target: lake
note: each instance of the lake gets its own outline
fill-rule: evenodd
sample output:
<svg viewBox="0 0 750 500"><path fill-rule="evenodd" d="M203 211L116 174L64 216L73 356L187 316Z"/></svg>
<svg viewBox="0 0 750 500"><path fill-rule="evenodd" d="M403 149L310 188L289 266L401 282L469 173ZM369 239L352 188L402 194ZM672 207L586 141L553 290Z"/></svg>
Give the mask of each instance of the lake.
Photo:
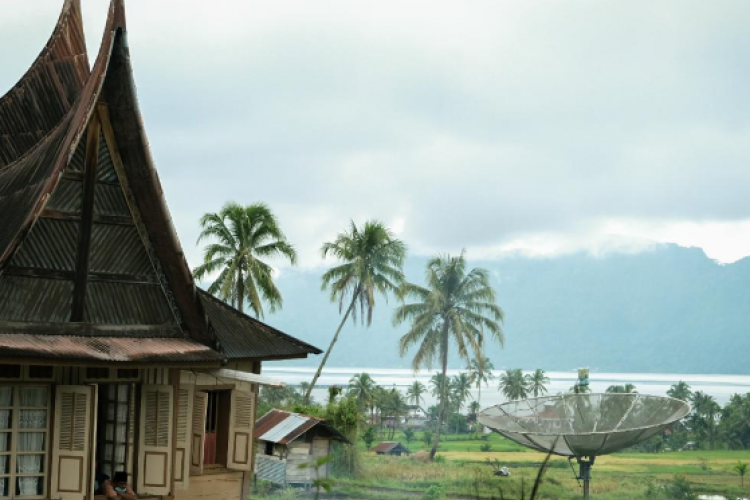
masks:
<svg viewBox="0 0 750 500"><path fill-rule="evenodd" d="M740 375L696 374L607 373L590 372L590 386L593 392L604 392L609 385L635 384L637 392L645 394L664 395L671 385L681 380L687 382L694 391L699 390L711 395L723 406L734 393L750 393L750 376ZM350 378L357 373L368 372L379 385L390 388L394 387L404 392L416 379L428 386L429 379L436 371L423 370L415 374L412 370L404 369L360 368L340 368L333 367L325 369L318 383L321 388L315 390L313 394L318 401L325 400L327 387L333 385L346 386ZM291 386L311 381L316 369L312 367L284 366L273 365L262 368L264 375L282 380ZM568 391L577 379L577 371L568 372L547 372L549 378L548 393L555 394ZM503 403L505 399L497 389L497 380L482 388L481 403L483 408L495 404ZM426 403L428 407L436 401L427 394ZM449 375L458 374L461 370L449 370ZM473 397L477 398L477 391L473 389ZM501 371L497 370L493 373L498 376Z"/></svg>

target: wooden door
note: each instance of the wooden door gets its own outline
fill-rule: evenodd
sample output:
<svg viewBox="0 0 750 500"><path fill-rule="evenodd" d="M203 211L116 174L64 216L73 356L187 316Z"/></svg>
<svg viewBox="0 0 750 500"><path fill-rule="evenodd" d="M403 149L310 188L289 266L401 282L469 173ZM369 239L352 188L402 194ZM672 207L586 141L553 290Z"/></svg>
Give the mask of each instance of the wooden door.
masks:
<svg viewBox="0 0 750 500"><path fill-rule="evenodd" d="M229 422L227 468L246 471L250 471L252 462L252 453L253 441L252 437L255 418L255 397L253 393L236 390L231 390L231 412Z"/></svg>
<svg viewBox="0 0 750 500"><path fill-rule="evenodd" d="M177 406L177 426L175 430L175 441L174 472L175 489L180 490L187 489L189 485L190 463L190 445L191 445L194 391L194 386L190 385L183 385L179 387Z"/></svg>
<svg viewBox="0 0 750 500"><path fill-rule="evenodd" d="M208 395L206 392L196 392L193 399L192 418L192 427L190 451L190 474L195 475L199 475L203 473L203 465L206 418Z"/></svg>

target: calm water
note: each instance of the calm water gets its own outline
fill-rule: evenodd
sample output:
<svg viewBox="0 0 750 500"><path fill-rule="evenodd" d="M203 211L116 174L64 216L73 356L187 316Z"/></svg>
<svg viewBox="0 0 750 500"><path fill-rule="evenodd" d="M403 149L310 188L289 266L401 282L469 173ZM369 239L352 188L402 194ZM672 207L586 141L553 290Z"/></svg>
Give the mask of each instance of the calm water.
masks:
<svg viewBox="0 0 750 500"><path fill-rule="evenodd" d="M724 405L734 393L750 393L750 376L740 375L655 374L639 373L599 373L591 372L590 377L590 385L593 392L604 392L607 387L615 384L620 385L631 383L635 385L638 392L645 394L664 395L671 385L681 380L687 382L694 391L699 390L714 396L719 404ZM325 399L325 388L331 385L345 386L355 373L368 372L378 384L385 387L394 387L403 391L417 379L428 386L428 379L436 372L422 371L416 374L406 369L360 368L327 368L319 380L321 388L314 391L314 397L319 400ZM280 379L290 385L297 385L302 382L310 382L316 368L271 366L263 369L264 375ZM547 372L550 382L548 386L549 395L568 391L577 378L577 372ZM485 407L506 401L497 389L497 380L482 388L481 405ZM427 405L433 404L435 400L427 395ZM449 370L450 375L456 375L461 370ZM474 390L473 395L476 400L478 391Z"/></svg>

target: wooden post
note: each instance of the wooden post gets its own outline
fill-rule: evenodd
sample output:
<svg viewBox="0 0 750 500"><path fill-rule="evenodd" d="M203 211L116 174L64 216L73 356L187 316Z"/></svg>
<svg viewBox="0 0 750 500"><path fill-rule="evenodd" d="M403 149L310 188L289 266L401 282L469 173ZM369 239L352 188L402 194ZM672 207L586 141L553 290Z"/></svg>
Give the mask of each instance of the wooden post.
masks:
<svg viewBox="0 0 750 500"><path fill-rule="evenodd" d="M83 192L78 250L76 261L75 277L72 303L71 322L79 322L83 321L85 299L88 276L89 255L93 220L94 205L97 176L100 128L99 116L95 111L91 116L88 126L84 169Z"/></svg>

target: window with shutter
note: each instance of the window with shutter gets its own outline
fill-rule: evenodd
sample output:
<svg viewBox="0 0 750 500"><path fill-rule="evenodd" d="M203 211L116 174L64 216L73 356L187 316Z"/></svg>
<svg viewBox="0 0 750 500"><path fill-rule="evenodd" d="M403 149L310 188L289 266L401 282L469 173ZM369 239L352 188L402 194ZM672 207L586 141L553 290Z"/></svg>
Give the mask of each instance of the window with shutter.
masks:
<svg viewBox="0 0 750 500"><path fill-rule="evenodd" d="M208 395L206 392L196 392L193 399L192 423L192 428L190 448L190 475L199 475L203 473L204 446Z"/></svg>
<svg viewBox="0 0 750 500"><path fill-rule="evenodd" d="M178 392L177 413L175 436L175 445L174 468L175 488L179 490L187 488L189 483L190 461L190 450L192 427L192 422L193 396L194 390L193 386L181 386Z"/></svg>
<svg viewBox="0 0 750 500"><path fill-rule="evenodd" d="M52 453L50 499L79 500L87 495L89 489L92 465L90 436L96 416L96 393L93 386L57 386L54 423L56 430Z"/></svg>
<svg viewBox="0 0 750 500"><path fill-rule="evenodd" d="M227 467L231 469L247 471L251 470L252 440L253 427L255 419L255 395L250 392L246 392L234 389L231 393L231 409L232 415L228 437Z"/></svg>
<svg viewBox="0 0 750 500"><path fill-rule="evenodd" d="M173 408L172 400L173 396L173 387L165 385L142 385L141 396L140 440L138 467L138 481L137 490L140 495L170 495L170 475L172 460L171 448Z"/></svg>

